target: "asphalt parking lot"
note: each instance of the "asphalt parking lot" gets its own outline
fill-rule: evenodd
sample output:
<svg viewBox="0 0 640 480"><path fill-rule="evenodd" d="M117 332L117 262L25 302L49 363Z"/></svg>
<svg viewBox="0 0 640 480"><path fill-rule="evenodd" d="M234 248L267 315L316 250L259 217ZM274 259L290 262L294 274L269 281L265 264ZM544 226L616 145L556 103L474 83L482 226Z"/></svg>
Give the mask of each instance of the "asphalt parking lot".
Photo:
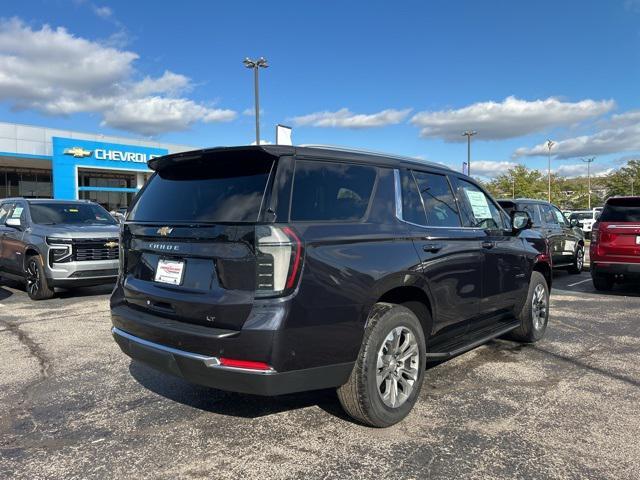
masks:
<svg viewBox="0 0 640 480"><path fill-rule="evenodd" d="M640 462L640 287L632 286L606 295L594 292L588 273L577 276L560 273L555 280L548 337L534 346L525 346L499 340L429 369L419 403L406 421L386 430L371 429L353 423L343 414L333 391L321 391L270 399L234 394L193 386L129 361L111 340L107 287L65 292L57 299L32 303L15 284L0 283L0 477L16 479L65 478L474 478L585 478L638 479Z"/></svg>

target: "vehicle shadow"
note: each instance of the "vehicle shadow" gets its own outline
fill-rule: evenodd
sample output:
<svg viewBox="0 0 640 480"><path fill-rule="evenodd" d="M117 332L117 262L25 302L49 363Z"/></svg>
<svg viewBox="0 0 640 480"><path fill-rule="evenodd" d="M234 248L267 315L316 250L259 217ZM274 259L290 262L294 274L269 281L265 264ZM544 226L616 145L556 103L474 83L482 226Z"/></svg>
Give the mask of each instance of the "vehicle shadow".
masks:
<svg viewBox="0 0 640 480"><path fill-rule="evenodd" d="M12 296L13 294L13 292L1 286L0 287L0 301L4 300Z"/></svg>
<svg viewBox="0 0 640 480"><path fill-rule="evenodd" d="M129 370L133 378L143 387L165 398L193 408L221 415L246 418L257 418L269 415L316 406L329 414L347 421L354 422L342 409L337 398L335 390L330 389L306 392L270 397L227 392L207 387L191 384L181 379L155 370L140 362L131 361Z"/></svg>
<svg viewBox="0 0 640 480"><path fill-rule="evenodd" d="M56 296L63 299L70 298L77 298L82 297L104 295L108 295L112 292L114 287L114 283L87 287L64 288L56 289Z"/></svg>

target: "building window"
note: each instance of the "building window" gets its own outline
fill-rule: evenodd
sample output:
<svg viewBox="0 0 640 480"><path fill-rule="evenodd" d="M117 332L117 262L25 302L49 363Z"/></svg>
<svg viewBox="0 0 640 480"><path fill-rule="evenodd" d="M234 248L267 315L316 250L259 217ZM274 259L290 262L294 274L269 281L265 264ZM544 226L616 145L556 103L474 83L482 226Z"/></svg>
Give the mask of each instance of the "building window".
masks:
<svg viewBox="0 0 640 480"><path fill-rule="evenodd" d="M27 198L51 198L52 192L52 183L51 172L47 170L14 168L8 167L0 167L0 198L15 197L21 196Z"/></svg>

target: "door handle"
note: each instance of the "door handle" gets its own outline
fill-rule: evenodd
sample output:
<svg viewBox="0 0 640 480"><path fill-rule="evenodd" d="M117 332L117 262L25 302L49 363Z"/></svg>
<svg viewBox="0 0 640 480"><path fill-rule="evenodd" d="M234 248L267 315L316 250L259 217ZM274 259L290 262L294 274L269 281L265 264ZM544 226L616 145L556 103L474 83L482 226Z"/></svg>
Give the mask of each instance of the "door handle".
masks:
<svg viewBox="0 0 640 480"><path fill-rule="evenodd" d="M495 242L491 241L483 241L482 244L482 248L489 249L493 248L495 246Z"/></svg>
<svg viewBox="0 0 640 480"><path fill-rule="evenodd" d="M423 245L423 251L431 253L436 253L440 251L443 247L443 245L442 244L434 243L429 243L431 244L427 244Z"/></svg>

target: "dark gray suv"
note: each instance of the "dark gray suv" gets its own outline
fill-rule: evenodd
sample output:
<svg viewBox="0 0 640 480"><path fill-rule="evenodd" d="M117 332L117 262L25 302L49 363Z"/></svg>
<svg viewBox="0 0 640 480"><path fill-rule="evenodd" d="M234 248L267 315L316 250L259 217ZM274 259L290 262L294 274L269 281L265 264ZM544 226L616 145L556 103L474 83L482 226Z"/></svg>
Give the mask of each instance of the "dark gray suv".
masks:
<svg viewBox="0 0 640 480"><path fill-rule="evenodd" d="M95 285L114 282L117 276L119 251L119 226L110 214L99 205L89 201L7 198L0 201L0 276L25 281L27 293L32 300L52 298L55 287L69 287Z"/></svg>

